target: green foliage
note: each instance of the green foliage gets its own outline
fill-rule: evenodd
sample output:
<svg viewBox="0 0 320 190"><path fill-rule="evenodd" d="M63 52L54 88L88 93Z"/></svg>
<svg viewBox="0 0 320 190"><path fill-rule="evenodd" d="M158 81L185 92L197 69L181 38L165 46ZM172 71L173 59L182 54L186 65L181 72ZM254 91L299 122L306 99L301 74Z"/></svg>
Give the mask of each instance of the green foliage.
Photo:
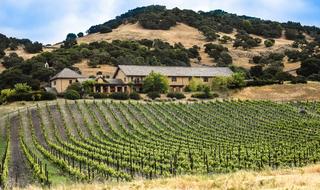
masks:
<svg viewBox="0 0 320 190"><path fill-rule="evenodd" d="M3 59L2 65L6 68L8 69L9 68L17 66L22 64L24 60L22 59L24 58L20 57L15 53L10 53L9 56L5 56Z"/></svg>
<svg viewBox="0 0 320 190"><path fill-rule="evenodd" d="M83 32L79 32L77 35L78 39L79 38L84 36L84 33Z"/></svg>
<svg viewBox="0 0 320 190"><path fill-rule="evenodd" d="M230 80L230 77L214 77L211 83L211 89L214 90L224 90L228 88L228 84Z"/></svg>
<svg viewBox="0 0 320 190"><path fill-rule="evenodd" d="M245 77L244 73L234 73L230 79L228 83L228 87L231 88L240 88L246 86Z"/></svg>
<svg viewBox="0 0 320 190"><path fill-rule="evenodd" d="M168 98L182 99L186 98L184 94L179 92L169 92L167 95Z"/></svg>
<svg viewBox="0 0 320 190"><path fill-rule="evenodd" d="M66 48L70 48L77 44L77 40L75 39L77 39L77 35L73 33L69 33L66 38L67 39L63 42L63 46L61 47Z"/></svg>
<svg viewBox="0 0 320 190"><path fill-rule="evenodd" d="M301 75L306 77L309 76L313 74L316 74L320 72L320 59L318 58L312 57L314 58L309 58L303 61L302 61L300 69L299 68L297 72L300 76Z"/></svg>
<svg viewBox="0 0 320 190"><path fill-rule="evenodd" d="M161 94L157 91L150 91L152 92L148 92L147 95L149 98L154 99L162 97L161 96Z"/></svg>
<svg viewBox="0 0 320 190"><path fill-rule="evenodd" d="M100 33L108 33L112 32L112 29L110 27L106 26L102 26L100 29Z"/></svg>
<svg viewBox="0 0 320 190"><path fill-rule="evenodd" d="M76 100L81 98L80 94L76 91L74 90L68 90L64 93L64 97L65 99Z"/></svg>
<svg viewBox="0 0 320 190"><path fill-rule="evenodd" d="M199 78L192 77L190 81L189 80L189 84L186 88L187 90L185 91L189 91L194 92L198 91L199 87L204 85L203 84L203 83L201 79Z"/></svg>
<svg viewBox="0 0 320 190"><path fill-rule="evenodd" d="M143 82L143 91L147 93L150 92L166 93L168 91L169 87L169 83L168 78L163 75L162 75L159 73L152 72L146 77L145 78Z"/></svg>
<svg viewBox="0 0 320 190"><path fill-rule="evenodd" d="M67 88L67 90L72 90L77 92L81 95L82 95L84 91L83 86L81 83L77 82L70 84Z"/></svg>
<svg viewBox="0 0 320 190"><path fill-rule="evenodd" d="M215 62L216 60L218 64L216 65L224 67L225 66L231 65L233 61L231 56L230 56L228 52L228 48L225 47L221 45L209 43L204 45L205 47L205 52L208 53L209 56L215 59Z"/></svg>
<svg viewBox="0 0 320 190"><path fill-rule="evenodd" d="M275 40L273 39L268 39L264 41L265 48L266 47L270 47L274 46L275 42Z"/></svg>
<svg viewBox="0 0 320 190"><path fill-rule="evenodd" d="M25 83L18 83L14 85L14 89L17 94L24 93L28 93L32 91L32 88L28 85Z"/></svg>
<svg viewBox="0 0 320 190"><path fill-rule="evenodd" d="M33 42L35 43L29 43L25 44L24 50L28 53L38 53L42 51L43 50L43 46L42 44L38 42Z"/></svg>
<svg viewBox="0 0 320 190"><path fill-rule="evenodd" d="M105 93L93 93L92 96L96 99L104 99L109 98L109 94Z"/></svg>
<svg viewBox="0 0 320 190"><path fill-rule="evenodd" d="M133 100L140 100L141 98L140 94L136 92L132 92L129 94L129 98Z"/></svg>
<svg viewBox="0 0 320 190"><path fill-rule="evenodd" d="M115 93L111 93L109 96L109 98L117 100L128 100L129 99L129 95L127 93L123 92L113 92Z"/></svg>

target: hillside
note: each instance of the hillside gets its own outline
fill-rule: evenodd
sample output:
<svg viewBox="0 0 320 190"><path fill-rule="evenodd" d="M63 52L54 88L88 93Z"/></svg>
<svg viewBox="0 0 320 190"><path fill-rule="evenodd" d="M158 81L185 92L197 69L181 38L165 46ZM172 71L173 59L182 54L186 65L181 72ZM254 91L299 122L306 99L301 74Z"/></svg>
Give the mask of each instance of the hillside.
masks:
<svg viewBox="0 0 320 190"><path fill-rule="evenodd" d="M133 40L152 39L150 40L159 39L168 42L172 45L176 43L182 43L185 47L190 48L194 45L201 47L199 52L202 59L201 60L200 65L195 60L191 66L199 66L204 65L214 66L215 64L214 60L210 58L208 54L204 52L204 45L211 42L220 44L219 42L213 41L208 41L202 32L195 28L182 23L179 23L167 30L153 30L144 28L138 23L133 24L127 23L129 24L123 24L109 33L96 33L87 35L83 37L77 39L79 44L84 43L88 43L104 41L121 40ZM284 53L284 50L291 49L292 40L287 40L283 35L281 38L275 39L275 44L272 48L267 48L262 44L258 47L247 50L236 48L233 47L232 43L222 44L224 46L228 48L233 59L234 65L248 69L255 65L250 63L250 61L254 56L273 52ZM284 63L285 66L284 71L294 70L300 68L300 62L290 63L286 60ZM220 37L225 35L235 39L236 31L230 34L219 32ZM262 41L267 40L261 36L251 35L252 37L256 37L262 39Z"/></svg>
<svg viewBox="0 0 320 190"><path fill-rule="evenodd" d="M232 172L240 170L264 170L270 168L296 167L318 162L319 130L316 126L320 123L319 104L311 103L276 103L268 101L214 101L199 103L180 104L176 103L162 103L95 101L64 101L43 103L15 113L11 113L9 119L5 116L0 118L0 137L2 142L0 148L0 155L3 167L9 169L0 172L5 177L1 179L0 184L9 187L13 186L24 187L30 184L37 184L58 186L78 182L92 182L104 180L119 181L126 181L144 179L152 179L185 175L207 175ZM308 110L305 114L300 113L301 105ZM264 182L269 182L266 176Z"/></svg>

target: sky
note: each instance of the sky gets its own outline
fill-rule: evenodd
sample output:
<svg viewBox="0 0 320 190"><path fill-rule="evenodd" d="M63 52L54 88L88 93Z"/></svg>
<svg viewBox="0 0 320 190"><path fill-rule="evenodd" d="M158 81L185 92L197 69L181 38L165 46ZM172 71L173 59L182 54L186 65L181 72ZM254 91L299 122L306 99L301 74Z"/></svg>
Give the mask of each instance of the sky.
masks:
<svg viewBox="0 0 320 190"><path fill-rule="evenodd" d="M320 0L0 0L0 33L4 34L11 37L26 38L47 44L49 43L53 44L64 40L68 33L72 33L85 32L90 26L103 23L129 10L137 7L155 4L164 5L168 8L192 9L196 11L207 11L221 9L234 14L253 16L265 19L284 22L289 21L293 21L300 22L304 25L311 25L320 26Z"/></svg>

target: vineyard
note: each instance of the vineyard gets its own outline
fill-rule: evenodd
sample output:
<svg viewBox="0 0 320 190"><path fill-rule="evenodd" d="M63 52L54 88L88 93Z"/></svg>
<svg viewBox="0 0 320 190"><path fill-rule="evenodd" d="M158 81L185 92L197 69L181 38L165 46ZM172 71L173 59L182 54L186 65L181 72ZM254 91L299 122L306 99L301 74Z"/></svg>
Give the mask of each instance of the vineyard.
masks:
<svg viewBox="0 0 320 190"><path fill-rule="evenodd" d="M129 181L135 179L150 179L188 174L210 174L223 173L241 170L261 170L267 168L275 169L285 167L298 167L318 162L320 158L320 103L277 103L269 101L217 101L197 103L153 103L98 101L66 101L40 105L20 110L15 113L0 118L0 156L1 160L0 169L0 185L6 189L15 186L24 187L29 184L36 184L47 186L63 183L101 181Z"/></svg>

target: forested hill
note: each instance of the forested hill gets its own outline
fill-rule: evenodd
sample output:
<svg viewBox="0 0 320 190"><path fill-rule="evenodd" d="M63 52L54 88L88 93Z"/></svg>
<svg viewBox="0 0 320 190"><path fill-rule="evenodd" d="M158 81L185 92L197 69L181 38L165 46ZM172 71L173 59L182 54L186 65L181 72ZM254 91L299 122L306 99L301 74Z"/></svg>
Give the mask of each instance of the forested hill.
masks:
<svg viewBox="0 0 320 190"><path fill-rule="evenodd" d="M244 72L247 78L258 81L258 84L265 84L280 83L284 81L300 81L313 80L320 81L320 29L312 26L303 26L299 23L292 22L282 23L228 13L221 10L207 12L175 9L167 9L163 6L153 5L152 6L136 8L105 23L93 26L89 28L86 35L78 31L68 34L65 40L58 46L43 47L41 43L35 42L25 39L21 40L0 35L0 89L11 88L17 83L27 83L35 89L39 89L40 85L45 86L50 78L65 67L82 70L74 65L85 63L85 67L97 71L102 67L116 66L120 64L182 66L220 66L229 67L236 72ZM49 64L50 68L44 68L45 63Z"/></svg>
<svg viewBox="0 0 320 190"><path fill-rule="evenodd" d="M196 28L202 32L208 40L213 40L218 38L217 32L232 33L234 29L246 31L249 34L253 34L265 37L266 38L279 38L282 36L282 32L285 31L286 37L291 40L301 39L305 39L304 33L314 37L319 43L320 39L320 28L313 26L303 26L299 23L293 22L282 23L246 16L239 16L235 14L231 14L221 10L217 10L206 12L201 11L197 12L190 10L181 10L178 8L168 9L164 6L154 5L153 6L141 7L131 10L126 13L119 16L114 19L101 24L90 27L87 32L90 34L100 32L110 32L122 24L139 22L144 29L158 29L167 30L179 23L183 23Z"/></svg>

